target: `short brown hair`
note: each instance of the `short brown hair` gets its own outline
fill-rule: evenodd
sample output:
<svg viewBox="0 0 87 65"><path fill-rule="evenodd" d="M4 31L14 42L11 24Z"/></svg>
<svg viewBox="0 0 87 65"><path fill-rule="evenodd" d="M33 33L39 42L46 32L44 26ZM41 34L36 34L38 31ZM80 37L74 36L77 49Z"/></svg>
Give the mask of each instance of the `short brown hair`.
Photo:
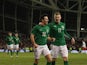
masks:
<svg viewBox="0 0 87 65"><path fill-rule="evenodd" d="M48 18L48 14L44 14L40 17L40 23L42 20L42 18L43 20L46 15Z"/></svg>

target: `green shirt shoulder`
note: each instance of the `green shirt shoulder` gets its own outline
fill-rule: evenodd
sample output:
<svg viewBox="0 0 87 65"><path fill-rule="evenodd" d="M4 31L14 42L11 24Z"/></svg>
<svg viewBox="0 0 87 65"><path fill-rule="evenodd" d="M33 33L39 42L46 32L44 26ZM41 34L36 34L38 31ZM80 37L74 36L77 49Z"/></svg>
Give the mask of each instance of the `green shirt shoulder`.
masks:
<svg viewBox="0 0 87 65"><path fill-rule="evenodd" d="M39 27L39 25L35 25L37 26L34 26L31 33L35 35L36 35L37 31Z"/></svg>
<svg viewBox="0 0 87 65"><path fill-rule="evenodd" d="M54 25L58 25L53 21L47 25L50 27L52 27ZM60 21L60 25L64 25L65 27L65 23L61 22Z"/></svg>

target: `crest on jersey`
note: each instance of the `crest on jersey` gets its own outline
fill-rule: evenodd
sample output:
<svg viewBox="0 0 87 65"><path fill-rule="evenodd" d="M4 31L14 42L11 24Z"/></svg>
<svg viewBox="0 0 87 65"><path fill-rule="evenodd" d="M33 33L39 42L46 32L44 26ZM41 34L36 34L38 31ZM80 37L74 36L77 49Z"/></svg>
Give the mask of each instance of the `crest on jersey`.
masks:
<svg viewBox="0 0 87 65"><path fill-rule="evenodd" d="M57 27L55 24L53 27Z"/></svg>
<svg viewBox="0 0 87 65"><path fill-rule="evenodd" d="M49 31L47 28L46 32L48 33Z"/></svg>

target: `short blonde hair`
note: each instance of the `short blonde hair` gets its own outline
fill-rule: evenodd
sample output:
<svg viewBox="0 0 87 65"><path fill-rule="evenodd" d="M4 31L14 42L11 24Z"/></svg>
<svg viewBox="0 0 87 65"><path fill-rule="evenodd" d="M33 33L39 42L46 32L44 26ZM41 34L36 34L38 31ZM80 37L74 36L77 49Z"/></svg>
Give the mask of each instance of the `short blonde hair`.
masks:
<svg viewBox="0 0 87 65"><path fill-rule="evenodd" d="M54 13L54 19L56 15L60 15L61 17L61 13L58 11Z"/></svg>
<svg viewBox="0 0 87 65"><path fill-rule="evenodd" d="M62 14L58 11L53 14L55 15L60 15Z"/></svg>

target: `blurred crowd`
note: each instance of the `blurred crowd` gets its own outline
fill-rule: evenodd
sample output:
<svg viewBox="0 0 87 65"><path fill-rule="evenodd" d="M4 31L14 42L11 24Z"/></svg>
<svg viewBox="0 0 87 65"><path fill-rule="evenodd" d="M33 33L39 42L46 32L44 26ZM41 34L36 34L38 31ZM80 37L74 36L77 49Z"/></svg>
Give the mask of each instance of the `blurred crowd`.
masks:
<svg viewBox="0 0 87 65"><path fill-rule="evenodd" d="M27 36L24 34L19 33L19 37L21 42L19 44L19 48L22 49L28 48L31 49L32 45L30 41L29 36ZM6 36L7 36L7 32L3 33L5 32L0 32L0 49L2 49L6 50L7 48L7 44L5 40Z"/></svg>
<svg viewBox="0 0 87 65"><path fill-rule="evenodd" d="M67 43L68 50L73 51L71 50L76 50L80 52L81 52L81 50L87 50L87 39L84 39L84 40L86 47L85 49L81 46L84 46L82 41L83 39L84 38L79 38L74 40L76 40L76 43L72 45L70 41L71 40L66 39L66 43ZM32 46L29 36L27 36L24 34L19 34L20 39L21 41L19 45L20 49L24 49L28 48L29 50L33 51L32 48ZM7 34L6 32L4 33L5 32L0 32L0 49L2 49L6 50L7 49L7 45L5 41L5 38ZM50 49L50 42L48 42L48 45ZM26 53L26 50L25 51Z"/></svg>

